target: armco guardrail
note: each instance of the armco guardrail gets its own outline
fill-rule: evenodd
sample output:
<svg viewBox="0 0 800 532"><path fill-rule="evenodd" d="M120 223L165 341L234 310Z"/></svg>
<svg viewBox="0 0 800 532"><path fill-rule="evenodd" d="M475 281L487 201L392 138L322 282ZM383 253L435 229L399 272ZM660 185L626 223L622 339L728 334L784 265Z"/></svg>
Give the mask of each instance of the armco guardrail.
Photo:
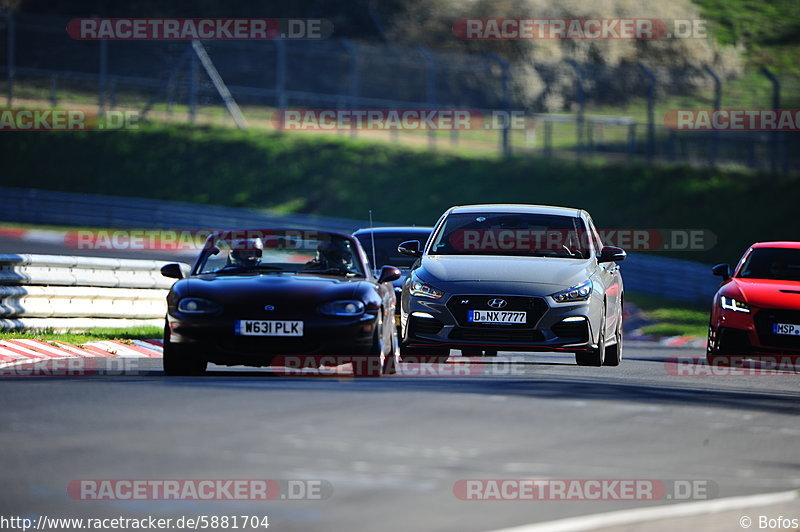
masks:
<svg viewBox="0 0 800 532"><path fill-rule="evenodd" d="M710 305L714 294L719 287L720 279L711 273L711 267L697 262L651 255L629 254L626 260L620 264L623 281L626 291L658 296L664 298Z"/></svg>
<svg viewBox="0 0 800 532"><path fill-rule="evenodd" d="M304 215L269 215L256 210L147 199L46 191L41 190L0 187L0 219L13 222L35 224L137 229L201 229L290 227L350 232L358 228L368 226L368 222L358 220ZM624 282L628 291L699 303L709 303L720 281L711 275L710 266L691 261L634 253L621 264Z"/></svg>
<svg viewBox="0 0 800 532"><path fill-rule="evenodd" d="M195 204L172 201L48 191L43 190L0 187L0 219L11 222L45 225L62 225L107 228L146 229L219 229L277 227L290 227L302 229L321 229L349 233L363 226L363 222L356 220L296 214L281 215L250 209Z"/></svg>
<svg viewBox="0 0 800 532"><path fill-rule="evenodd" d="M0 329L81 329L93 327L126 327L144 325L160 326L166 313L166 294L174 280L163 277L159 272L165 261L116 259L51 255L0 255Z"/></svg>

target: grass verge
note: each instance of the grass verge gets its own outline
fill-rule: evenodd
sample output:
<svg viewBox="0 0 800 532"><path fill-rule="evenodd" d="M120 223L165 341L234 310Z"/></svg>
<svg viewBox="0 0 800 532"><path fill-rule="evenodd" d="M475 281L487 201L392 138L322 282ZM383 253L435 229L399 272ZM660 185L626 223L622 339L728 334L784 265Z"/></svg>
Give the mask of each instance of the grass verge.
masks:
<svg viewBox="0 0 800 532"><path fill-rule="evenodd" d="M657 322L640 328L644 334L659 336L693 336L703 338L707 335L708 330L709 314L708 308L700 305L665 299L642 294L626 293L626 300L635 305L641 310L645 318Z"/></svg>
<svg viewBox="0 0 800 532"><path fill-rule="evenodd" d="M49 342L55 341L73 344L81 344L94 341L109 340L115 340L128 341L136 339L160 339L164 331L158 327L134 327L122 329L100 328L90 329L84 332L55 332L51 330L31 331L0 331L0 340L21 339L31 339Z"/></svg>

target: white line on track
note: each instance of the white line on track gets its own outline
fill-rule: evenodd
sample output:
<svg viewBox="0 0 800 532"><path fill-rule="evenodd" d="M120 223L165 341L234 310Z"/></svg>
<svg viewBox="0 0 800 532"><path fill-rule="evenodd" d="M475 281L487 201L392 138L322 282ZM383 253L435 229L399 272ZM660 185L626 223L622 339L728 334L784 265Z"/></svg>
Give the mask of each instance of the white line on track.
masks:
<svg viewBox="0 0 800 532"><path fill-rule="evenodd" d="M800 499L800 493L796 490L789 491L725 498L706 501L700 501L602 513L531 524L495 530L491 532L572 532L598 529L658 520L718 513L728 511L782 503Z"/></svg>

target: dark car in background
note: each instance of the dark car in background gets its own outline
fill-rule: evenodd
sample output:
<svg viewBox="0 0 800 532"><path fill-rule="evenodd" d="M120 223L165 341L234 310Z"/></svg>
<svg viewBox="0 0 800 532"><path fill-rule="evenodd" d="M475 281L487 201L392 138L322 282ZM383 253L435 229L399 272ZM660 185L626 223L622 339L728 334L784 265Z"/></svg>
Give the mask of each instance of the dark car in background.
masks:
<svg viewBox="0 0 800 532"><path fill-rule="evenodd" d="M747 250L733 272L728 264L718 264L712 271L723 278L722 284L713 299L707 348L708 363L717 364L730 363L730 357L759 357L784 354L800 355L800 242L757 242Z"/></svg>
<svg viewBox="0 0 800 532"><path fill-rule="evenodd" d="M622 317L623 287L618 263L627 256L622 249L603 245L589 213L579 209L531 205L474 205L453 207L442 215L425 247L418 241L405 242L401 247L402 253L421 259L405 282L401 299L402 355L418 353L422 356L446 359L451 349L460 349L465 354L496 354L497 350L516 351L553 351L574 354L577 364L591 366L617 366L622 358Z"/></svg>
<svg viewBox="0 0 800 532"><path fill-rule="evenodd" d="M329 232L287 229L218 232L209 236L189 275L185 277L178 264L165 265L161 272L166 276L177 278L168 295L168 311L164 334L163 366L167 375L194 375L204 373L209 362L220 365L311 367L338 365L351 362L356 376L376 376L394 371L398 353L394 318L396 299L391 283L401 275L398 269L386 266L377 277L370 269L363 249L353 236Z"/></svg>
<svg viewBox="0 0 800 532"><path fill-rule="evenodd" d="M393 282L395 292L399 301L403 284L410 270L418 259L398 252L398 247L401 243L412 240L419 241L423 243L427 241L433 229L432 227L424 227L409 226L405 227L391 227L365 228L357 230L353 234L359 241L366 252L368 258L375 270L388 265L399 268L402 274L400 278ZM396 314L396 323L399 328L399 320L400 310L398 304Z"/></svg>

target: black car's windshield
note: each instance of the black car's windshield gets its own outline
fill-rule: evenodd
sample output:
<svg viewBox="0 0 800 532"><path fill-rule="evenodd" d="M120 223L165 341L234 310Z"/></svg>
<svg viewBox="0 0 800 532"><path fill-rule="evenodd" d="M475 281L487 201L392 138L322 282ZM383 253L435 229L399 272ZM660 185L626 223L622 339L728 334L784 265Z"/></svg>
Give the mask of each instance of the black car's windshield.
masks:
<svg viewBox="0 0 800 532"><path fill-rule="evenodd" d="M249 274L289 274L312 273L316 275L364 276L365 270L357 247L348 239L340 235L317 231L272 230L268 231L233 231L220 234L215 238L212 248L204 251L197 272L201 274L224 274L228 275Z"/></svg>
<svg viewBox="0 0 800 532"><path fill-rule="evenodd" d="M423 234L417 233L375 233L374 238L375 252L374 263L374 267L378 268L385 265L391 265L400 268L410 268L417 259L413 257L402 255L397 251L398 245L406 241L413 240L417 240L424 244L430 233ZM372 238L370 233L359 233L357 237L365 251L369 260L373 261L372 242Z"/></svg>
<svg viewBox="0 0 800 532"><path fill-rule="evenodd" d="M755 248L748 256L739 271L736 277L743 278L800 281L800 249L782 248Z"/></svg>
<svg viewBox="0 0 800 532"><path fill-rule="evenodd" d="M433 255L486 255L555 257L584 259L590 255L589 235L584 226L582 219L576 217L544 214L510 213L461 213L449 215L436 234L429 251Z"/></svg>

